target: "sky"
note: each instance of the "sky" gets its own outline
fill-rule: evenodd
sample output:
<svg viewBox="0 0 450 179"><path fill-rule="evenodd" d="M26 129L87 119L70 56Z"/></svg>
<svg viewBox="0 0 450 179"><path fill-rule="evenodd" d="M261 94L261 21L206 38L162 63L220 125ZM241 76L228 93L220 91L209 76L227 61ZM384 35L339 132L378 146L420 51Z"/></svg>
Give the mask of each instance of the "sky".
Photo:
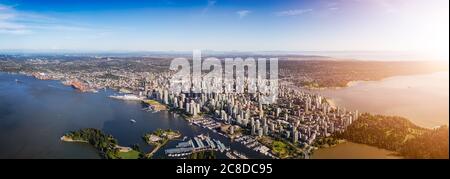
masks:
<svg viewBox="0 0 450 179"><path fill-rule="evenodd" d="M225 51L315 51L344 52L348 51L371 52L411 52L422 55L429 59L448 59L449 29L449 0L294 0L154 0L150 1L140 0L38 0L0 0L0 50L62 50L85 51L190 51L194 49Z"/></svg>

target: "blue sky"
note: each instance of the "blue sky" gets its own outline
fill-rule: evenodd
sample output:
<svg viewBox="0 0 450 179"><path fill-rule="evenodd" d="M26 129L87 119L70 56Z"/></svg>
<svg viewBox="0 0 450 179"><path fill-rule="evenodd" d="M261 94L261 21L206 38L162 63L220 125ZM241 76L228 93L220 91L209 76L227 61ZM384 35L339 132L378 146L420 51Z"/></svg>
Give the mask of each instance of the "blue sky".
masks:
<svg viewBox="0 0 450 179"><path fill-rule="evenodd" d="M89 0L84 1L64 0L0 0L0 49L56 50L61 49L79 51L169 51L188 51L195 49L254 51L276 50L287 51L411 51L448 56L448 36L448 0L442 0L307 0L303 1L275 0L156 0L149 1L139 0Z"/></svg>

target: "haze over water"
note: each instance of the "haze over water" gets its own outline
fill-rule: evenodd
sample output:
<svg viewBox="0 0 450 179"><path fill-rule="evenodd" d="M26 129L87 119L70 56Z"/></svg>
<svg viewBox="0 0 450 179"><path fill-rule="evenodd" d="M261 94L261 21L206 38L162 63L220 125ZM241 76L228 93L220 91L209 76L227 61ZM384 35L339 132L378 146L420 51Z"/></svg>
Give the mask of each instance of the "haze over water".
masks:
<svg viewBox="0 0 450 179"><path fill-rule="evenodd" d="M351 110L357 110L365 112L388 115L396 115L405 117L418 125L429 128L444 124L448 125L449 117L449 71L445 72L439 72L431 74L392 77L379 81L365 81L353 82L350 87L338 89L331 89L315 91L331 99L338 106L344 107ZM327 159L334 158L371 159L402 158L393 152L366 145L349 142L345 142L334 147L316 150L312 158L320 159L323 158Z"/></svg>
<svg viewBox="0 0 450 179"><path fill-rule="evenodd" d="M314 91L331 99L338 106L344 107L350 110L358 110L361 112L368 112L376 114L392 115L396 115L408 118L417 125L430 128L442 125L448 125L449 119L449 71L428 74L405 76L397 76L384 79L380 81L363 81L353 82L348 88L320 90Z"/></svg>

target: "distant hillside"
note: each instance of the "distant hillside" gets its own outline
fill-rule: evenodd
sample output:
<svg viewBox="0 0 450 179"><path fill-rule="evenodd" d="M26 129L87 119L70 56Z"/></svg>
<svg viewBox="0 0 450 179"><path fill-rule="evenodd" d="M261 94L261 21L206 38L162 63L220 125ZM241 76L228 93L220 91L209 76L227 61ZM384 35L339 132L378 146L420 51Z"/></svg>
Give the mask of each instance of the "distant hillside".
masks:
<svg viewBox="0 0 450 179"><path fill-rule="evenodd" d="M350 81L375 81L394 76L424 74L442 71L448 71L448 64L441 62L417 61L350 61L328 60L280 60L279 65L280 79L285 79L293 82L295 86L312 87L346 87Z"/></svg>
<svg viewBox="0 0 450 179"><path fill-rule="evenodd" d="M345 132L337 136L353 142L365 144L377 147L398 152L401 155L407 158L449 158L448 151L449 153L449 130L447 126L443 126L437 129L430 129L422 128L401 117L376 115L366 114L362 115L359 119L349 126Z"/></svg>

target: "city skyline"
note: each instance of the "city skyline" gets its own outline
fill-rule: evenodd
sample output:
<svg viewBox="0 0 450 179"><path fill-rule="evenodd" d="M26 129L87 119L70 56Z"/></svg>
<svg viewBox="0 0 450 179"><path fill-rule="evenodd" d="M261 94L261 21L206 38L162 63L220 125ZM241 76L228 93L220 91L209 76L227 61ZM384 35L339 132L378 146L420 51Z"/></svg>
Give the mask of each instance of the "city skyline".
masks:
<svg viewBox="0 0 450 179"><path fill-rule="evenodd" d="M207 49L221 51L360 51L383 51L408 53L430 60L448 60L448 1L438 0L428 2L399 0L395 1L329 1L325 0L315 1L275 1L269 0L264 2L251 0L247 1L217 0L185 1L170 0L150 1L116 1L105 3L101 0L72 3L65 1L56 1L48 0L37 2L17 0L1 0L0 8L0 50L22 50L43 51L47 50L92 51L190 51L194 49Z"/></svg>

